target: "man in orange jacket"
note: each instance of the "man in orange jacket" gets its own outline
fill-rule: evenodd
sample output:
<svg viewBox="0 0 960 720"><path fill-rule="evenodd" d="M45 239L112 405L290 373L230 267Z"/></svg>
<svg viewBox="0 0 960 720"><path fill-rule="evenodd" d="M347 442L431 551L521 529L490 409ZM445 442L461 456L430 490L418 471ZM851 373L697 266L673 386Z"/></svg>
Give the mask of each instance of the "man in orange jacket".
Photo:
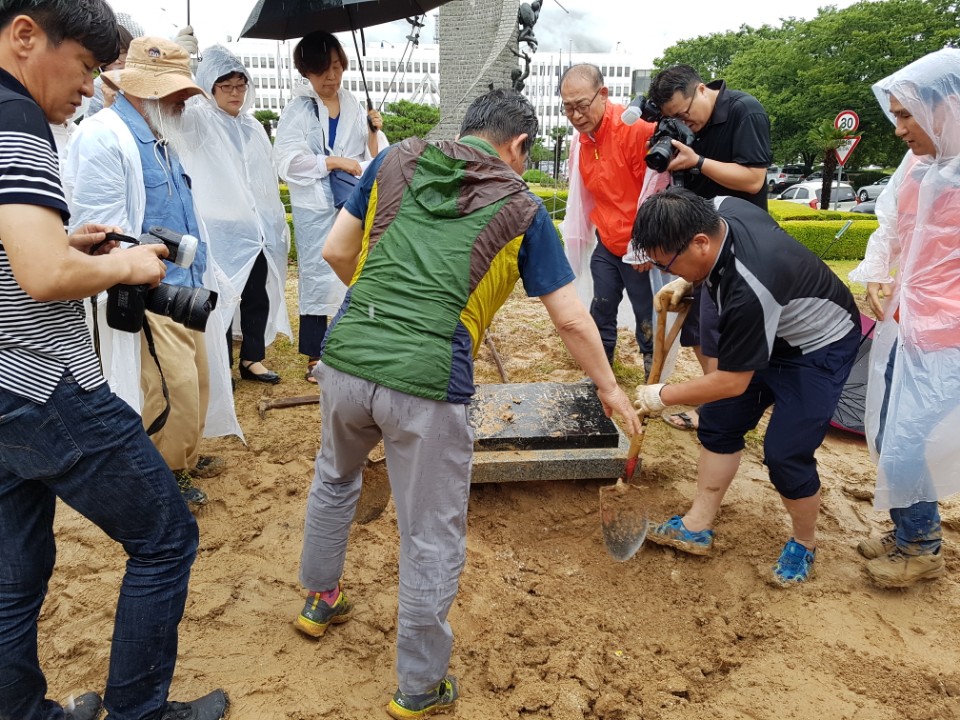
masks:
<svg viewBox="0 0 960 720"><path fill-rule="evenodd" d="M641 120L630 126L621 121L623 108L610 101L601 71L593 64L576 64L567 69L561 78L560 85L563 112L580 135L570 153L579 153L575 171L595 205L589 214L598 241L590 259L593 295L589 310L599 330L608 359L612 364L617 337L617 313L625 289L636 319L636 337L648 373L652 362L652 291L648 271L649 265L635 267L624 262L646 170L647 143L654 130L653 124Z"/></svg>

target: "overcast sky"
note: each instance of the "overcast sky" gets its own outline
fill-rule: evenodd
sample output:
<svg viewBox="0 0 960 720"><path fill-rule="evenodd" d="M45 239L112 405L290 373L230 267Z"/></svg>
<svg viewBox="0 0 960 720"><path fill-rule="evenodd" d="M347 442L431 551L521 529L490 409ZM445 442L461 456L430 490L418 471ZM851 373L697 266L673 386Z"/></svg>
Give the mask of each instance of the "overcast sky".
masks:
<svg viewBox="0 0 960 720"><path fill-rule="evenodd" d="M818 0L793 0L783 3L772 0L736 0L729 2L714 0L686 0L682 2L638 2L631 0L544 0L534 32L540 43L538 52L609 52L616 48L639 55L641 65L648 66L669 47L680 40L738 28L744 24L756 27L766 24L777 26L783 17L813 18L821 6L849 7L854 0L838 0L829 4ZM128 12L150 33L172 37L187 21L189 3L190 18L202 47L238 36L256 0L156 0L110 0L115 10ZM402 44L411 27L404 21L365 30L368 45L382 41ZM425 42L433 42L435 17L429 17L420 38Z"/></svg>

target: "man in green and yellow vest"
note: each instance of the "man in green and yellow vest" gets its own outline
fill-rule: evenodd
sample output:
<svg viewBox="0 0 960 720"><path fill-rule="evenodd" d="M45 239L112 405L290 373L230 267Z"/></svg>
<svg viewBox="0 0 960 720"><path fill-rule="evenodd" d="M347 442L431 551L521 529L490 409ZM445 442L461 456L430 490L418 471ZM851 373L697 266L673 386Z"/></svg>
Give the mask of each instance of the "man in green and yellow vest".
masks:
<svg viewBox="0 0 960 720"><path fill-rule="evenodd" d="M523 95L496 89L477 99L466 112L459 140L432 145L413 137L384 151L368 167L329 235L322 255L350 290L327 335L321 362L315 370L321 390L322 443L307 508L300 580L308 591L306 605L296 621L297 629L319 638L330 624L346 621L352 609L340 587L349 530L361 489L361 471L369 452L382 437L401 535L397 656L398 689L386 710L395 718L415 718L453 705L458 697L456 680L447 674L453 639L447 616L456 594L466 552L466 521L473 449L469 404L474 391L473 362L487 326L520 279L528 295L540 298L570 353L596 385L605 413L620 415L629 434L639 433L638 417L614 378L594 322L572 288L573 274L548 213L520 177L539 127L534 110Z"/></svg>

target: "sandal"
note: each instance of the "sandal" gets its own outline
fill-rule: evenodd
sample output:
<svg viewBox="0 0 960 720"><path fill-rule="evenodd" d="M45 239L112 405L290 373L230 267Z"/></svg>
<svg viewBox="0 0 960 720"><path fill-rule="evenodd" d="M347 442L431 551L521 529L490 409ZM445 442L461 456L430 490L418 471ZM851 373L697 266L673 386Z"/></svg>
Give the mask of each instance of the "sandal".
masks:
<svg viewBox="0 0 960 720"><path fill-rule="evenodd" d="M666 423L675 428L683 430L698 430L699 417L694 410L690 412L680 412L664 413L661 417Z"/></svg>
<svg viewBox="0 0 960 720"><path fill-rule="evenodd" d="M307 364L307 370L303 378L308 382L316 385L318 381L313 374L313 372L317 364L318 364L319 358L311 358Z"/></svg>

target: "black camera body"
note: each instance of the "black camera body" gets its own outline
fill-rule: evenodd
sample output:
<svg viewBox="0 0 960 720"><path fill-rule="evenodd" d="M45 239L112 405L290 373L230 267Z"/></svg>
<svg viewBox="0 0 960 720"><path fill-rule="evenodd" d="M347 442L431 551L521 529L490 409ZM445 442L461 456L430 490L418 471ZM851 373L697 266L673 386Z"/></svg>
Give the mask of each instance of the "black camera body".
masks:
<svg viewBox="0 0 960 720"><path fill-rule="evenodd" d="M210 314L217 305L217 293L201 288L192 288L160 283L155 289L145 285L115 285L107 290L106 316L108 325L114 329L134 333L141 331L146 310L168 317L190 329L204 331ZM198 244L197 239L189 235L182 235L166 228L154 227L138 238L108 232L107 239L134 244L164 244L168 249L168 259L181 267L187 267L193 262Z"/></svg>
<svg viewBox="0 0 960 720"><path fill-rule="evenodd" d="M632 101L621 117L626 124L632 124L639 118L649 122L656 122L657 126L649 142L649 149L645 159L646 165L657 172L664 172L677 152L670 141L675 140L690 146L696 137L687 125L675 118L663 116L656 103L641 95Z"/></svg>

